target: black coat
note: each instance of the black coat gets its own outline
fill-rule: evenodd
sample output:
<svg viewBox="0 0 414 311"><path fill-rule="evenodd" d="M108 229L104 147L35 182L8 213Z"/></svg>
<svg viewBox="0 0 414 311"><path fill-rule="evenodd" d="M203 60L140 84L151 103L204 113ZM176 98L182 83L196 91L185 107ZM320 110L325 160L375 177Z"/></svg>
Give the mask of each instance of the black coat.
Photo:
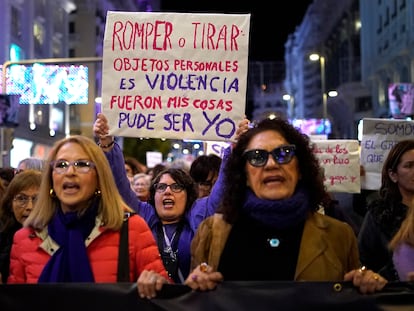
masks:
<svg viewBox="0 0 414 311"><path fill-rule="evenodd" d="M392 253L387 246L400 227L406 215L407 207L400 202L398 203L387 202L382 199L376 199L369 206L360 229L358 237L358 243L361 263L368 268L382 275L390 281L398 281L398 275L395 270L392 259Z"/></svg>

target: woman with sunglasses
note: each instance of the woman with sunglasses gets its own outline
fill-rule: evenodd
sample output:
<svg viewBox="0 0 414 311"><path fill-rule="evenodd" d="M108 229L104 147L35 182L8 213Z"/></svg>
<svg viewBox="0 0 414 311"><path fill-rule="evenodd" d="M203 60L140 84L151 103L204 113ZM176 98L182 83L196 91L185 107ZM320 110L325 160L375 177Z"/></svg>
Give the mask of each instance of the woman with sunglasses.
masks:
<svg viewBox="0 0 414 311"><path fill-rule="evenodd" d="M171 282L160 257L156 243L146 222L138 215L130 215L133 211L124 201L117 190L107 159L92 139L83 136L75 135L56 142L50 153L43 173L36 204L24 223L24 227L15 233L10 258L10 273L7 283L41 283L84 282L113 283L118 281L117 275L120 234L124 221L128 221L128 245L129 275L126 276L130 282L138 281L140 294L150 298L163 282Z"/></svg>
<svg viewBox="0 0 414 311"><path fill-rule="evenodd" d="M308 137L301 133L286 121L279 119L265 119L240 137L227 162L224 171L225 179L223 200L216 214L208 218L201 223L192 242L191 250L193 271L186 280L186 284L196 290L204 290L213 289L221 280L234 281L352 281L364 294L382 289L387 282L383 277L364 267L360 268L357 240L352 228L347 224L317 212L319 205L327 198L317 158L313 154Z"/></svg>

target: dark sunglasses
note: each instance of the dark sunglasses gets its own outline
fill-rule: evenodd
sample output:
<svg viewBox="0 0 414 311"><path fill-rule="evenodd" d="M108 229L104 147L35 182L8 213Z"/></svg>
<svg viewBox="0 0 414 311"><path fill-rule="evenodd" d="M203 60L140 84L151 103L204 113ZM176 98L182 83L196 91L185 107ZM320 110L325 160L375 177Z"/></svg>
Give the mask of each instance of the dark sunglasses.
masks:
<svg viewBox="0 0 414 311"><path fill-rule="evenodd" d="M252 166L259 167L265 166L268 160L270 153L274 160L279 164L286 164L290 162L295 154L295 149L296 149L295 145L284 145L279 147L278 147L269 152L262 149L258 149L248 150L243 153L244 158L249 162Z"/></svg>

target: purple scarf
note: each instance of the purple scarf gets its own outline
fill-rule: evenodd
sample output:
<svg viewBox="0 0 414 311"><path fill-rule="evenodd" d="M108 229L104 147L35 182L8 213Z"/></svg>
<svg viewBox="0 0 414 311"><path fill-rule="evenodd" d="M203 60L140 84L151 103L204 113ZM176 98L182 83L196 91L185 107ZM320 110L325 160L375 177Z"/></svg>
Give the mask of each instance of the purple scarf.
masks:
<svg viewBox="0 0 414 311"><path fill-rule="evenodd" d="M97 199L85 212L83 215L79 216L78 212L71 212L64 214L60 208L57 208L57 211L48 226L49 236L61 246L53 255L45 266L38 280L39 283L62 282L94 282L94 278L87 254L86 247L84 242L94 227L98 208Z"/></svg>
<svg viewBox="0 0 414 311"><path fill-rule="evenodd" d="M298 188L292 197L280 200L272 200L260 199L254 194L250 188L247 189L246 200L242 209L246 212L246 214L267 226L277 229L284 229L296 225L305 220L308 215L308 213L311 209L309 205L309 196L303 187L298 187Z"/></svg>

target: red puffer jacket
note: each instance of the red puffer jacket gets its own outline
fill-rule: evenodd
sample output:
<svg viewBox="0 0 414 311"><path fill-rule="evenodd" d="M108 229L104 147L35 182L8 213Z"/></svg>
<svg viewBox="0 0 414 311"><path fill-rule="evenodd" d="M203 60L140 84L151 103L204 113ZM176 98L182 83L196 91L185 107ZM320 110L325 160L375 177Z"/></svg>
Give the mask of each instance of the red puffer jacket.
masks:
<svg viewBox="0 0 414 311"><path fill-rule="evenodd" d="M23 228L15 233L10 259L10 274L8 280L8 284L19 283L37 283L39 277L45 265L48 261L53 253L59 246L48 235L46 229L40 232L36 232L32 229L27 228ZM129 218L129 249L130 271L130 281L135 282L140 274L144 270L152 270L157 272L169 280L169 278L161 259L160 254L152 233L147 224L140 216L134 215ZM120 232L116 231L108 230L103 227L95 226L90 235L86 240L87 251L96 283L113 283L117 282L117 269Z"/></svg>

